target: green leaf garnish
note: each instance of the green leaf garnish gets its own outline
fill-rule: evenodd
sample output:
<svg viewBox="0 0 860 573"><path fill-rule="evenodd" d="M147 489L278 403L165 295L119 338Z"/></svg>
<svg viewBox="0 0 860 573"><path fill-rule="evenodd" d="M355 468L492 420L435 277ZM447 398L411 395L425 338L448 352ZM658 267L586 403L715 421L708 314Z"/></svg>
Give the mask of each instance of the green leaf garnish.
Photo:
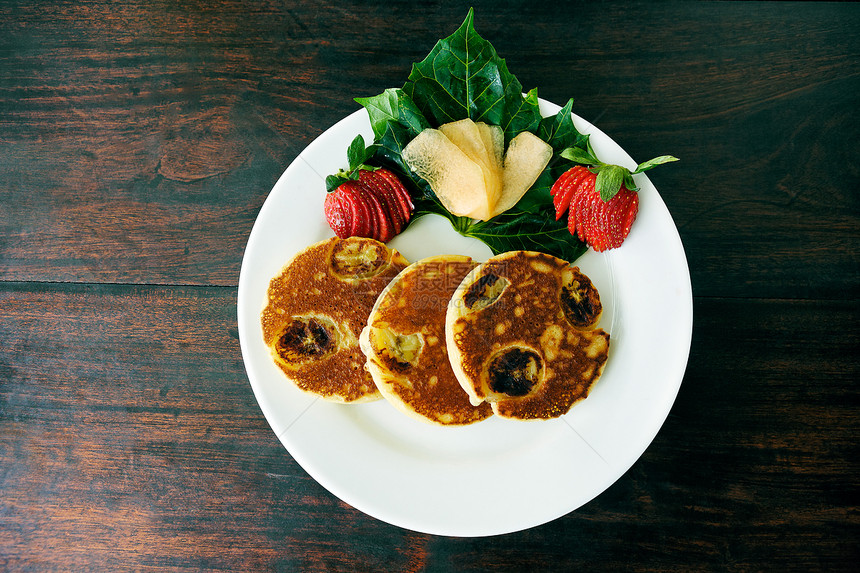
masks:
<svg viewBox="0 0 860 573"><path fill-rule="evenodd" d="M368 159L367 155L367 151L363 137L359 134L351 143L347 151L348 162L350 172L355 171Z"/></svg>
<svg viewBox="0 0 860 573"><path fill-rule="evenodd" d="M674 156L664 155L652 159L642 163L637 166L636 170L633 171L634 174L643 172L653 168L659 165L664 164L669 162L678 161L678 158L672 157Z"/></svg>
<svg viewBox="0 0 860 573"><path fill-rule="evenodd" d="M564 150L560 153L561 157L565 158L576 163L586 165L598 165L602 164L587 150L579 147L572 147Z"/></svg>
<svg viewBox="0 0 860 573"><path fill-rule="evenodd" d="M604 202L608 201L617 194L620 189L625 177L625 173L627 170L619 166L611 165L607 165L598 171L596 180L595 187Z"/></svg>
<svg viewBox="0 0 860 573"><path fill-rule="evenodd" d="M508 70L505 60L499 57L491 44L479 36L473 26L473 12L471 8L462 25L450 36L439 41L424 60L414 65L403 89L433 126L466 118L503 127L507 142L519 131L536 128L541 118L535 89L524 98L522 84Z"/></svg>
<svg viewBox="0 0 860 573"><path fill-rule="evenodd" d="M487 245L494 254L515 250L533 250L548 253L567 261L574 261L587 250L587 246L569 231L566 220L557 221L552 213L547 211L534 212L522 211L516 207L486 222L474 221L469 218L455 216L448 212L434 197L419 200L416 205L414 220L426 214L436 214L447 218L451 223L453 228L462 235L478 239Z"/></svg>

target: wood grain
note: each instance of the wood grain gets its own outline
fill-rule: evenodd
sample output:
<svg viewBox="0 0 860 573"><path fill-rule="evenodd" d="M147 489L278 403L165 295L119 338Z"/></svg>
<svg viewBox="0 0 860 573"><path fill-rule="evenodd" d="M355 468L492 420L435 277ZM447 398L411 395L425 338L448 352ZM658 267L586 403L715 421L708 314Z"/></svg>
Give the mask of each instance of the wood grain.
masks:
<svg viewBox="0 0 860 573"><path fill-rule="evenodd" d="M536 529L500 537L469 540L439 538L401 530L354 511L312 481L279 444L259 412L239 359L232 288L22 284L7 286L0 299L7 332L0 354L3 382L0 391L0 463L4 495L0 515L0 545L7 569L113 569L132 563L155 571L179 566L211 570L291 568L374 570L383 565L406 571L441 568L510 570L585 567L598 562L610 569L671 569L675 564L728 566L742 570L781 565L794 569L840 569L855 552L851 539L857 528L857 406L860 395L853 383L858 366L857 308L843 303L796 303L707 299L696 303L697 330L688 371L669 420L645 455L608 491L574 513ZM786 350L804 354L805 361L786 362ZM851 334L835 341L827 337L832 327Z"/></svg>
<svg viewBox="0 0 860 573"><path fill-rule="evenodd" d="M453 30L464 17L461 8L440 6L432 27L405 4L337 8L321 3L286 9L225 3L208 8L195 4L172 9L165 3L117 5L97 2L52 10L26 3L6 10L0 44L7 79L0 95L0 180L0 202L10 206L0 214L0 279L230 285L236 282L244 244L259 207L284 168L315 136L358 107L352 97L373 95L405 81L411 63L423 57L438 37ZM860 51L858 10L844 5L746 5L729 10L724 4L693 4L619 8L587 6L561 19L547 7L506 5L498 9L476 9L476 26L499 50L526 87L559 104L575 97L575 111L600 127L640 161L661 153L673 153L683 161L650 172L684 238L697 294L712 296L835 297L858 285L858 203L851 181L857 180L860 77L850 57ZM400 33L392 32L391 19L404 23Z"/></svg>

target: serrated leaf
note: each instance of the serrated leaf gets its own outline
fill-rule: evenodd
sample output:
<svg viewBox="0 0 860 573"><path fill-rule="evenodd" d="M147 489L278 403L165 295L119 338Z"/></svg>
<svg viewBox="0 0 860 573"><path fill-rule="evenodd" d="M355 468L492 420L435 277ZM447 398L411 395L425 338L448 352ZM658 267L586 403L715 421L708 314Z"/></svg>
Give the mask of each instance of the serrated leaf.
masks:
<svg viewBox="0 0 860 573"><path fill-rule="evenodd" d="M540 119L537 135L553 147L554 153L560 153L568 148L577 148L585 151L588 137L577 130L573 122L572 113L573 99L571 98L567 103L556 115Z"/></svg>
<svg viewBox="0 0 860 573"><path fill-rule="evenodd" d="M464 236L476 238L488 246L494 254L515 250L535 250L549 254L570 262L574 261L587 250L587 246L569 232L566 219L556 221L553 213L547 210L534 213L512 209L487 222L473 222L471 218L451 215L435 198L425 198L416 202L413 220L428 214L436 214L447 218L455 230Z"/></svg>
<svg viewBox="0 0 860 573"><path fill-rule="evenodd" d="M402 158L402 151L412 138L411 131L399 123L388 122L385 126L385 130L382 135L378 140L376 146L376 152L371 160L386 166L404 176L411 176L411 170Z"/></svg>
<svg viewBox="0 0 860 573"><path fill-rule="evenodd" d="M611 200L619 191L624 180L626 169L613 165L609 165L600 169L596 177L595 187L604 203Z"/></svg>
<svg viewBox="0 0 860 573"><path fill-rule="evenodd" d="M362 105L367 111L374 134L375 141L382 137L388 124L393 123L403 126L412 138L430 125L408 95L398 88L388 88L380 95L364 98L355 98L355 101Z"/></svg>
<svg viewBox="0 0 860 573"><path fill-rule="evenodd" d="M569 232L566 219L557 221L552 213L545 211L534 213L512 209L488 222L479 222L469 228L463 235L474 237L488 245L494 254L515 250L530 250L543 252L570 262L575 260L587 250L587 246Z"/></svg>
<svg viewBox="0 0 860 573"><path fill-rule="evenodd" d="M515 118L522 119L521 115L536 104L536 100L523 102L522 85L508 70L505 61L498 56L493 46L476 32L473 26L473 12L471 8L462 25L449 37L439 40L425 59L414 64L403 90L412 100L433 127L437 127L445 123L467 118L505 127L511 125ZM512 130L506 129L506 137Z"/></svg>
<svg viewBox="0 0 860 573"><path fill-rule="evenodd" d="M517 135L523 131L529 131L533 132L538 129L541 119L537 89L535 88L528 93L524 99L521 95L517 98L510 98L505 109L505 113L506 123L501 125L505 136L505 142L507 143Z"/></svg>

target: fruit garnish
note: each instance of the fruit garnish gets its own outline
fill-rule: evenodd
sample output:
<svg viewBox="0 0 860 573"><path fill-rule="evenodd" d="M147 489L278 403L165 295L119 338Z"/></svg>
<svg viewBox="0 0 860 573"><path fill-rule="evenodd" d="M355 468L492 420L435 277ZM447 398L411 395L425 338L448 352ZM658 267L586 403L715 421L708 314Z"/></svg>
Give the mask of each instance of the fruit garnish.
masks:
<svg viewBox="0 0 860 573"><path fill-rule="evenodd" d="M413 204L408 191L394 173L385 168L368 166L365 162L374 152L365 147L363 138L360 134L353 141L348 151L350 167L326 178L328 192L324 201L324 214L331 229L341 238L356 236L372 238L382 242L388 242L405 228L412 216Z"/></svg>
<svg viewBox="0 0 860 573"><path fill-rule="evenodd" d="M561 152L561 157L586 165L577 165L564 172L556 181L550 191L557 221L567 212L569 231L598 252L619 247L627 237L638 212L639 198L633 176L661 164L678 160L671 156L661 156L642 163L633 171L617 165L606 164L597 160L591 147L588 143L585 148L568 148Z"/></svg>
<svg viewBox="0 0 860 573"><path fill-rule="evenodd" d="M489 41L481 37L474 28L474 11L470 9L461 26L450 36L440 39L424 59L414 64L402 88L390 88L375 96L354 98L367 112L374 138L370 148L352 142L349 153L361 164L384 165L409 186L412 196L407 221L432 213L447 218L458 233L484 242L494 254L520 249L540 251L573 262L589 247L569 230L568 221L561 220L561 214L567 213L572 197L554 197L550 191L559 177L577 162L599 169L597 186L608 197L617 194L626 180L627 189L635 192L632 175L658 163L661 158L647 162L633 172L598 162L589 145L589 136L579 132L573 122L572 98L554 115L543 117L536 88L525 89ZM443 136L448 145L435 135L422 146L455 149L431 152L421 160L429 171L427 177L409 163L406 148L427 131ZM351 159L349 172L337 174L358 179ZM588 160L570 159L570 154L588 155ZM332 228L347 226L335 216ZM331 176L330 192L341 183ZM538 160L537 147L549 161ZM457 138L464 150L450 142ZM394 211L388 212L396 228Z"/></svg>
<svg viewBox="0 0 860 573"><path fill-rule="evenodd" d="M529 189L544 169L552 156L552 147L531 132L523 131L513 138L505 152L504 145L504 134L501 127L466 119L440 125L438 129L426 128L402 149L402 157L411 170L429 183L434 195L452 215L487 221L512 208Z"/></svg>

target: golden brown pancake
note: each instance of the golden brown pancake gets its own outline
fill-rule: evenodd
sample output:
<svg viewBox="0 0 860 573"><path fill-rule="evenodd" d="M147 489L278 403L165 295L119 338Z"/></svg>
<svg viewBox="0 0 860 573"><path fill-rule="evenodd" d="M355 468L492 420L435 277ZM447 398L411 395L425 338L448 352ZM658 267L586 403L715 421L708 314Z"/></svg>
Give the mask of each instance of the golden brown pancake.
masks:
<svg viewBox="0 0 860 573"><path fill-rule="evenodd" d="M445 317L449 300L467 273L477 265L469 256L446 255L427 258L412 264L399 274L379 297L360 338L360 345L367 358L367 367L382 395L398 409L419 420L440 425L464 425L483 420L493 414L489 404L473 406L457 379L448 360L445 336Z"/></svg>
<svg viewBox="0 0 860 573"><path fill-rule="evenodd" d="M400 253L375 240L355 237L344 239L333 237L310 246L295 256L270 282L267 303L261 314L261 322L264 340L275 362L290 381L302 390L334 402L353 403L380 399L380 394L364 366L366 360L358 345L358 337L379 294L408 263Z"/></svg>
<svg viewBox="0 0 860 573"><path fill-rule="evenodd" d="M586 276L563 260L546 254L528 251L513 251L492 257L467 275L450 302L446 317L446 335L450 361L459 382L474 404L489 402L497 416L519 419L553 418L566 414L574 403L586 397L591 387L601 374L608 355L609 333L595 328L602 311L597 290Z"/></svg>

